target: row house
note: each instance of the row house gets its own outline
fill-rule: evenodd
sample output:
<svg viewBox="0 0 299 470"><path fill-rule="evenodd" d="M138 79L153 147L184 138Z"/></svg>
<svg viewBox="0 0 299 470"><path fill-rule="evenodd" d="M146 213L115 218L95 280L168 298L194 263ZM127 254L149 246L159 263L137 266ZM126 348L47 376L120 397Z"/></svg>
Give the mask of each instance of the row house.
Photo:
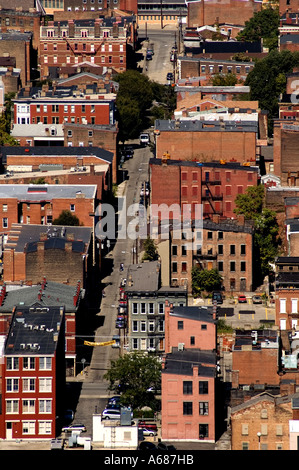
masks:
<svg viewBox="0 0 299 470"><path fill-rule="evenodd" d="M245 223L244 218L221 220L219 216L214 216L210 219L204 219L202 223L202 227L198 228L193 224L190 231L188 230L182 232L180 237L176 235L176 231L172 230L170 234L169 260L171 285L175 286L182 285L188 286L188 290L191 294L192 288L192 268L196 267L201 270L205 269L209 270L213 269L217 269L222 278L222 287L227 294L238 292L252 291L254 280L254 272L253 259L254 255L253 240L253 228L251 224Z"/></svg>
<svg viewBox="0 0 299 470"><path fill-rule="evenodd" d="M276 266L275 287L275 301L276 315L275 322L276 326L280 328L280 330L288 330L297 329L299 325L298 321L299 317L298 303L299 297L298 283L299 279L299 258L296 256L281 256L276 259L275 266Z"/></svg>
<svg viewBox="0 0 299 470"><path fill-rule="evenodd" d="M150 166L151 197L152 213L152 218L160 220L168 218L175 218L175 216L169 213L173 204L178 205L183 215L184 205L187 209L190 204L191 215L191 219L194 220L197 207L202 204L202 215L205 217L211 217L214 213L226 218L235 218L235 199L237 195L245 193L248 187L257 185L259 180L259 172L256 166L241 165L237 163L227 162L211 162L199 163L195 161L183 161L168 159L150 159ZM161 181L168 181L168 186L161 185Z"/></svg>
<svg viewBox="0 0 299 470"><path fill-rule="evenodd" d="M238 122L234 121L210 121L203 116L203 119L185 120L155 120L155 129L156 157L161 159L164 154L168 154L172 158L178 160L205 161L217 161L222 160L243 163L255 164L256 160L256 151L258 128L258 121L255 119Z"/></svg>
<svg viewBox="0 0 299 470"><path fill-rule="evenodd" d="M77 14L88 13L89 15L93 13L101 13L107 10L112 7L112 1L110 4L109 0L44 0L43 3L44 8L47 14L51 15L54 14L54 17L59 16L63 12L73 12L73 14ZM113 7L119 10L131 12L135 14L137 13L137 0L113 0Z"/></svg>
<svg viewBox="0 0 299 470"><path fill-rule="evenodd" d="M298 152L297 144L298 138L299 126L297 120L278 119L274 121L273 139L273 155L274 173L280 180L283 187L290 186L298 187L298 170L297 166Z"/></svg>
<svg viewBox="0 0 299 470"><path fill-rule="evenodd" d="M91 272L93 266L99 267L99 250L96 243L94 246L92 235L93 231L91 227L27 225L14 223L3 246L3 281L7 284L18 285L22 284L30 286L40 284L44 276L48 282L54 282L77 287L79 280L81 288L87 291L93 286ZM43 298L43 289L39 301Z"/></svg>
<svg viewBox="0 0 299 470"><path fill-rule="evenodd" d="M65 353L64 349L65 341L64 331L65 327L65 314L63 306L58 305L45 308L19 306L15 308L7 339L1 355L2 372L1 391L1 400L0 435L1 439L13 440L20 439L51 439L59 435L59 421L56 417L61 417L63 412L63 393L65 389Z"/></svg>
<svg viewBox="0 0 299 470"><path fill-rule="evenodd" d="M114 18L98 18L89 20L73 20L57 22L53 21L48 22L47 26L41 26L40 35L40 46L39 57L40 75L41 79L46 79L49 74L49 67L55 66L59 67L67 65L73 65L88 60L93 64L110 67L114 69L118 72L124 72L126 68L127 36L127 29L129 32L129 24L122 18L118 21Z"/></svg>
<svg viewBox="0 0 299 470"><path fill-rule="evenodd" d="M165 339L166 346L162 366L161 428L162 440L200 442L198 441L215 442L217 434L216 419L217 364L215 349L216 345L216 319L211 308L191 307L176 307L168 303L165 308L165 322L166 326Z"/></svg>
<svg viewBox="0 0 299 470"><path fill-rule="evenodd" d="M94 185L74 185L20 184L13 185L7 184L0 184L0 216L1 224L0 231L2 235L7 235L14 223L51 225L60 215L65 210L69 211L78 218L81 224L87 227L93 227L94 221L93 215L95 212L97 199L96 192L97 187Z"/></svg>
<svg viewBox="0 0 299 470"><path fill-rule="evenodd" d="M10 284L4 284L1 289L0 322L0 334L6 336L9 331L9 327L15 309L20 305L30 307L34 306L43 309L55 306L59 301L63 304L65 311L65 354L66 374L75 376L77 371L76 367L77 357L76 336L80 322L80 315L82 311L82 307L84 295L80 281L73 286L51 281L43 276L38 284L30 286L30 288L26 285L10 288Z"/></svg>
<svg viewBox="0 0 299 470"><path fill-rule="evenodd" d="M183 287L173 287L161 285L161 267L159 262L152 261L128 266L125 290L127 296L129 351L145 351L154 352L162 354L165 350L165 304L166 300L174 305L183 306L187 306L187 290Z"/></svg>

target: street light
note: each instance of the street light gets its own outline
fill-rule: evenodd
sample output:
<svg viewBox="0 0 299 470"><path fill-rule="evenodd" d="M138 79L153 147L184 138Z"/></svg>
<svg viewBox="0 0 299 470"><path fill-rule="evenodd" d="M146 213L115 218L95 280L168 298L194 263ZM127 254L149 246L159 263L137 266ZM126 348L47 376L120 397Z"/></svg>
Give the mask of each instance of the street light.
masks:
<svg viewBox="0 0 299 470"><path fill-rule="evenodd" d="M258 450L260 450L260 446L261 432L257 432L258 442Z"/></svg>

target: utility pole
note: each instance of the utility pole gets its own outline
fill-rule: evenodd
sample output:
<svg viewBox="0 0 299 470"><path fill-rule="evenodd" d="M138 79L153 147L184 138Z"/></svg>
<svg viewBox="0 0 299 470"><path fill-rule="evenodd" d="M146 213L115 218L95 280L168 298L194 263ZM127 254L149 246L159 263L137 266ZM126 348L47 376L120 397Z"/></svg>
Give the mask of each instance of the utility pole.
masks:
<svg viewBox="0 0 299 470"><path fill-rule="evenodd" d="M161 19L161 29L163 29L163 14L162 1L164 0L160 0L160 5L161 13L160 11Z"/></svg>

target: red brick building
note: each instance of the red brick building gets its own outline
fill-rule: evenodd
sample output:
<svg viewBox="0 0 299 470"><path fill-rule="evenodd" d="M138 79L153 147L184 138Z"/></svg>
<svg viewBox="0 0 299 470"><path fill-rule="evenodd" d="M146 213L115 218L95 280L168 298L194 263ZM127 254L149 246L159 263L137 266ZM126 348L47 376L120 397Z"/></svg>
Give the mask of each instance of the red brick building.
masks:
<svg viewBox="0 0 299 470"><path fill-rule="evenodd" d="M161 159L164 154L169 154L171 159L181 160L202 161L217 161L224 160L230 162L249 163L254 164L256 160L256 151L258 124L255 120L251 121L244 121L240 123L227 121L189 120L166 121L156 120L155 125L156 157Z"/></svg>
<svg viewBox="0 0 299 470"><path fill-rule="evenodd" d="M166 355L162 364L162 409L161 413L162 427L162 439L172 441L183 441L187 440L193 442L203 440L214 443L216 439L215 416L216 372L216 357L215 353L216 341L216 327L215 320L209 310L196 307L173 307L169 304L165 309L165 319L166 329L165 333Z"/></svg>
<svg viewBox="0 0 299 470"><path fill-rule="evenodd" d="M164 219L168 216L169 207L173 204L177 204L183 213L183 206L191 204L191 218L194 219L196 204L203 204L203 216L206 217L216 214L226 218L236 218L234 213L236 196L245 192L248 187L257 185L259 178L258 168L254 166L244 166L237 163L218 163L214 162L206 163L201 163L194 161L189 161L150 159L150 166L151 198L151 204L158 206L164 204L166 212L157 213L155 206L152 209L152 216ZM168 185L161 185L161 181L167 181Z"/></svg>
<svg viewBox="0 0 299 470"><path fill-rule="evenodd" d="M4 349L1 386L1 405L2 411L0 419L0 435L1 439L13 440L18 439L50 439L59 435L59 421L56 416L62 416L64 403L63 403L65 380L64 344L65 314L63 306L59 306L45 308L17 306L15 309Z"/></svg>
<svg viewBox="0 0 299 470"><path fill-rule="evenodd" d="M262 3L251 0L242 1L238 0L230 0L226 2L220 2L216 0L208 1L207 0L197 1L191 0L187 2L188 10L188 17L187 21L188 27L195 27L207 25L213 25L216 23L220 23L227 22L238 25L245 25L245 22L253 16L255 12L260 11L262 7Z"/></svg>
<svg viewBox="0 0 299 470"><path fill-rule="evenodd" d="M39 62L41 79L47 78L49 74L49 67L55 66L60 67L64 65L73 65L88 60L93 64L110 67L121 73L126 70L127 33L131 28L130 24L124 17L113 18L102 18L81 20L55 21L49 21L47 26L41 26L40 35L40 41Z"/></svg>
<svg viewBox="0 0 299 470"><path fill-rule="evenodd" d="M96 186L92 185L45 185L47 184L35 185L34 184L24 185L20 184L14 185L0 185L0 214L1 226L0 231L3 235L8 234L13 224L17 223L51 225L54 220L59 217L62 211L66 210L70 211L73 215L77 216L81 224L87 227L92 227L94 222L92 214L94 214L97 202Z"/></svg>
<svg viewBox="0 0 299 470"><path fill-rule="evenodd" d="M276 261L276 280L275 287L276 301L275 299L276 315L275 324L282 330L290 330L297 327L299 325L298 321L299 317L298 305L299 297L298 283L299 275L299 258L296 256L286 256L284 257L278 257Z"/></svg>
<svg viewBox="0 0 299 470"><path fill-rule="evenodd" d="M298 144L299 126L297 121L280 119L282 120L274 120L273 143L273 152L274 174L281 179L281 186L298 186L298 168L297 164L298 158Z"/></svg>
<svg viewBox="0 0 299 470"><path fill-rule="evenodd" d="M39 284L44 277L49 281L75 286L80 282L82 288L87 289L92 285L90 274L92 265L99 266L99 252L96 245L93 249L92 227L73 227L13 224L8 236L4 244L3 277L4 283L34 285Z"/></svg>

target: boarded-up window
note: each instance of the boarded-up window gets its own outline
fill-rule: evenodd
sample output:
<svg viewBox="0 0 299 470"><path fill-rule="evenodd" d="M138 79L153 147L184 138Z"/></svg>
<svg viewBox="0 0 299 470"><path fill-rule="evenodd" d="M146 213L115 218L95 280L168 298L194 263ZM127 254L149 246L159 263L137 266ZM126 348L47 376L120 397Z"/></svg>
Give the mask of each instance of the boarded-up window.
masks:
<svg viewBox="0 0 299 470"><path fill-rule="evenodd" d="M242 435L248 435L248 425L247 423L243 423L242 426Z"/></svg>

